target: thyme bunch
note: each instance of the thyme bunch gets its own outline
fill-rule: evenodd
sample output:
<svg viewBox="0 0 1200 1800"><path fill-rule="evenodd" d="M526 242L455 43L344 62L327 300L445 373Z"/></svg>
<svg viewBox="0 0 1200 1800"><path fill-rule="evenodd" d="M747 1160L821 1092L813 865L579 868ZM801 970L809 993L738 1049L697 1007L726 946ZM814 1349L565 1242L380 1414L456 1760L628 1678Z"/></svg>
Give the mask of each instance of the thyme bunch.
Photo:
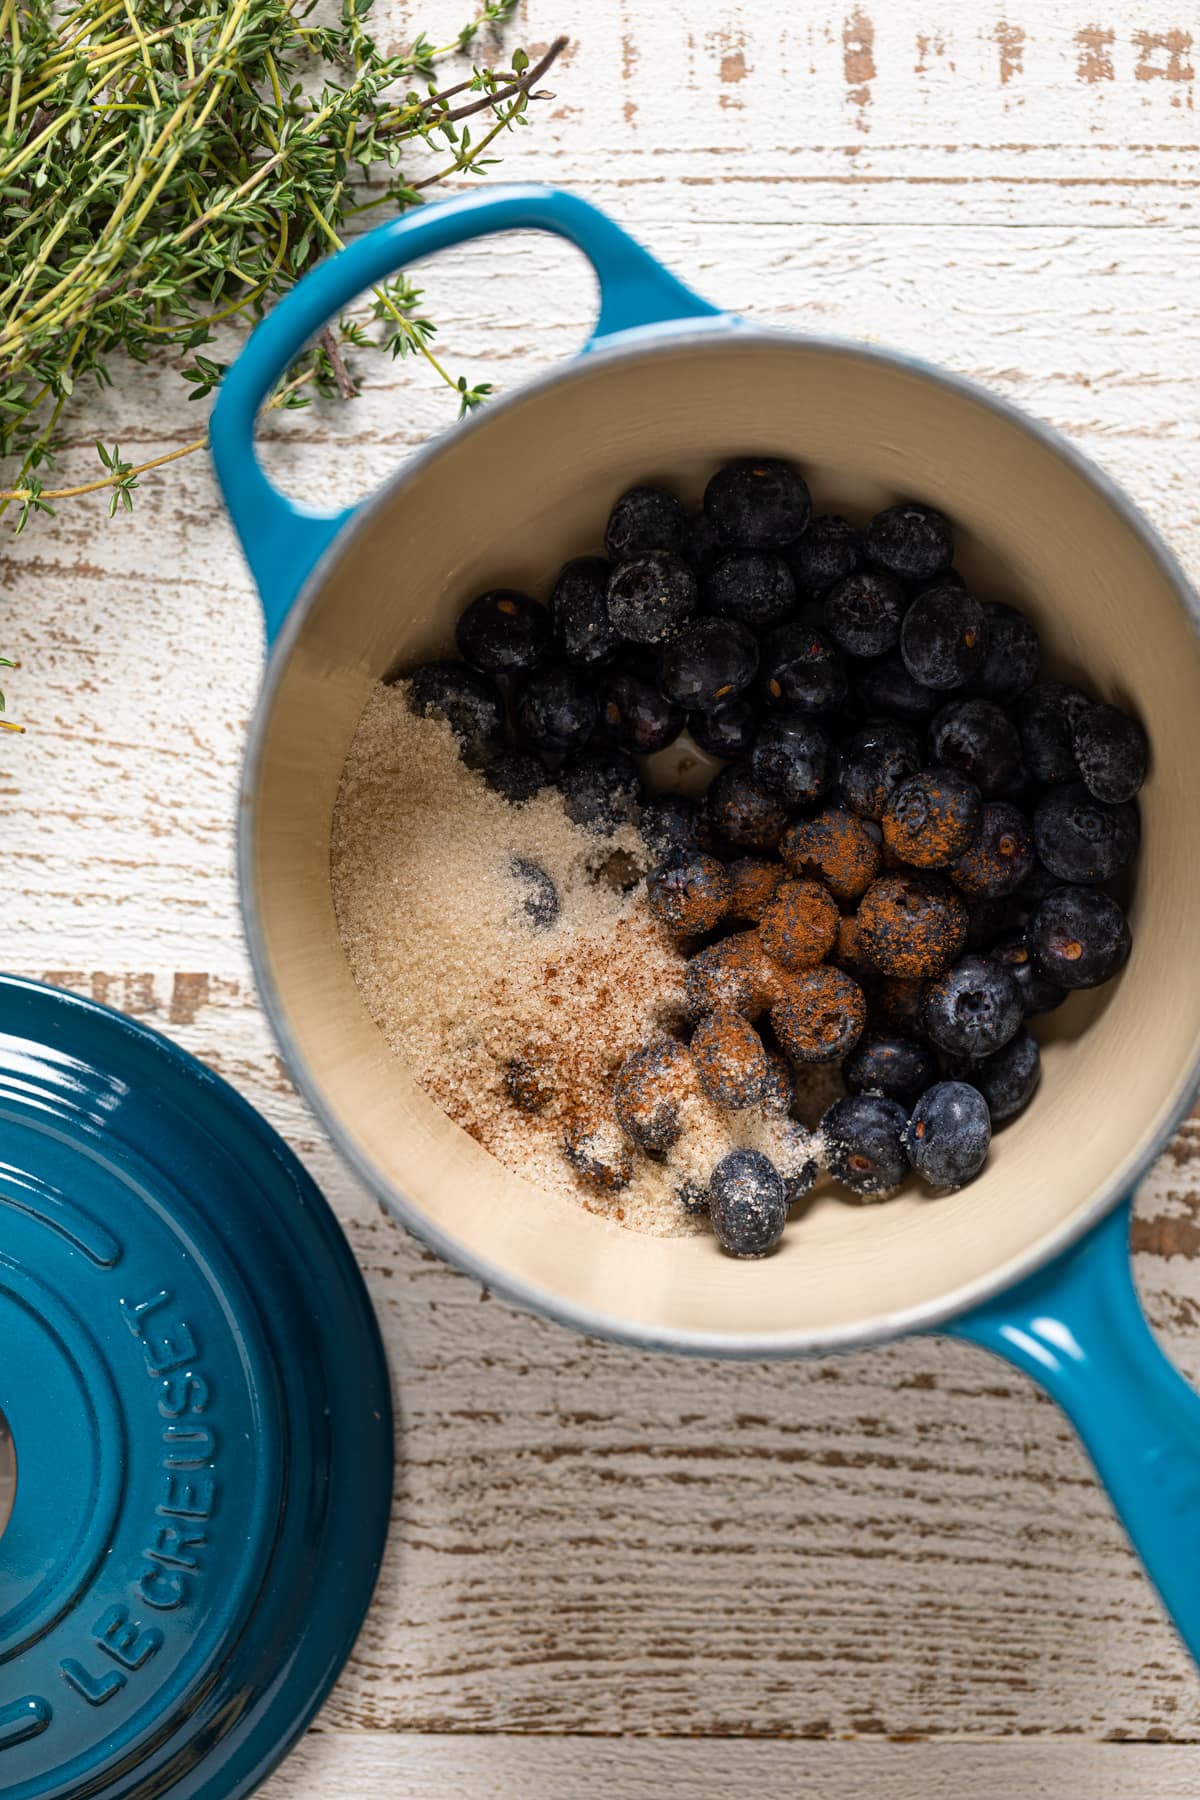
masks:
<svg viewBox="0 0 1200 1800"><path fill-rule="evenodd" d="M61 499L104 490L110 515L129 508L142 475L204 447L203 432L176 449L136 465L117 445L96 444L100 468L95 479L56 487L52 473L82 387L112 384L121 358L176 360L192 401L203 400L221 380L230 327L250 323L315 261L341 244L358 219L419 204L428 190L457 176L485 174L500 135L527 124L539 83L565 44L560 38L535 64L518 48L502 67L479 63L445 87L436 82L437 65L470 51L482 32L509 22L518 0L488 0L452 40L438 45L422 36L403 53L386 55L369 31L371 0L344 0L336 24L318 25L304 0L81 0L59 7L42 0L0 0L0 455L16 465L0 489L0 512L14 506L17 529ZM269 405L306 406L314 393L353 396L358 352L423 357L466 412L487 397L491 384L451 373L434 350L435 326L423 309L423 290L402 274L379 287L295 363Z"/></svg>

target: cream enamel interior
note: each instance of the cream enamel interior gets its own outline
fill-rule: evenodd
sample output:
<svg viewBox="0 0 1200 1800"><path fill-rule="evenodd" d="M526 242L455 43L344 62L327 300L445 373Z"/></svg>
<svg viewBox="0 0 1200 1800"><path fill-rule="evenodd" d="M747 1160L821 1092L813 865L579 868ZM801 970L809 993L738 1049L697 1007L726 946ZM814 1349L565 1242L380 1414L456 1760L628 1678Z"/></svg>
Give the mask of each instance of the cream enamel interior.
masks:
<svg viewBox="0 0 1200 1800"><path fill-rule="evenodd" d="M1193 881L1200 862L1193 740L1200 713L1200 654L1183 599L1166 566L1099 483L1043 436L981 395L879 354L798 340L699 333L588 358L447 436L388 489L327 560L273 666L248 777L245 859L253 949L276 1024L311 1100L385 1200L440 1250L516 1296L560 1316L638 1339L711 1349L800 1349L865 1339L943 1315L1032 1262L1132 1180L1186 1096L1200 1042L1200 963ZM664 1241L635 1236L529 1187L453 1126L411 1081L364 1010L339 945L328 880L330 819L345 751L371 684L390 669L447 649L456 610L479 589L505 583L544 595L566 556L593 549L610 501L632 480L662 478L694 502L713 467L737 453L782 454L811 472L816 506L863 514L904 494L941 506L959 523L960 565L980 593L1026 606L1042 630L1051 673L1083 673L1100 695L1137 708L1152 737L1153 770L1143 796L1144 843L1132 899L1133 959L1121 980L1044 1023L1045 1083L1033 1107L996 1137L985 1175L957 1196L931 1199L914 1189L883 1207L856 1207L822 1195L769 1261L739 1264L721 1256L708 1236Z"/></svg>

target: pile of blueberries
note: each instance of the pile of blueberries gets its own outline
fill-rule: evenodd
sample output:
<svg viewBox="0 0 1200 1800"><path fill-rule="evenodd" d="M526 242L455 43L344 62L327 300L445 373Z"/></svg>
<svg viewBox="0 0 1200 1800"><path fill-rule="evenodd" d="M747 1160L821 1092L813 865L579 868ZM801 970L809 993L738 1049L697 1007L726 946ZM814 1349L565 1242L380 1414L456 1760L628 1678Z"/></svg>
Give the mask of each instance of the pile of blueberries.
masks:
<svg viewBox="0 0 1200 1800"><path fill-rule="evenodd" d="M1039 1048L1024 1022L1116 974L1131 950L1123 908L1106 888L1135 858L1148 745L1138 720L1062 681L1039 681L1040 644L1032 623L1013 605L976 598L953 567L953 527L939 511L911 501L887 507L860 529L839 515L812 516L808 488L797 469L771 457L731 461L712 477L696 515L660 486L635 486L618 499L605 528L605 555L573 559L559 573L548 608L520 591L494 590L475 598L457 622L459 660L426 664L411 675L410 705L451 722L464 756L514 805L555 784L572 819L602 835L635 823L657 861L648 892L686 940L697 1024L713 1009L764 1021L756 1033L771 1061L838 1061L848 1091L821 1120L829 1170L863 1199L892 1192L911 1167L936 1189L960 1187L983 1167L993 1128L1021 1111L1040 1079ZM775 1247L792 1197L765 1155L737 1150L715 1171L706 1200L720 1241L733 1254L762 1254ZM645 793L636 758L663 750L684 730L723 764L702 800ZM836 907L832 942L816 953L800 950L823 915L814 882ZM760 895L755 909L705 908L714 889ZM770 896L775 941L792 945L791 961L765 942L762 907ZM819 838L829 854L788 850ZM734 973L713 991L716 966Z"/></svg>

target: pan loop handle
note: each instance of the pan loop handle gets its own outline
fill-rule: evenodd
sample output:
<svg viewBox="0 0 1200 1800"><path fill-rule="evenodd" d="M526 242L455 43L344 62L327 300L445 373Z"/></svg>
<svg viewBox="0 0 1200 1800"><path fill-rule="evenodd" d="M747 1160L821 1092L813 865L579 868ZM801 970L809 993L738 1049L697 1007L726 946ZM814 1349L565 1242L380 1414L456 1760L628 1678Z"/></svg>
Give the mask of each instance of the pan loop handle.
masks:
<svg viewBox="0 0 1200 1800"><path fill-rule="evenodd" d="M601 211L568 192L530 185L497 188L417 209L362 236L305 276L260 323L222 383L210 423L211 446L218 482L262 599L269 643L276 635L305 579L356 508L325 511L288 499L269 482L254 451L254 427L258 411L300 351L359 294L403 268L439 250L496 232L533 229L555 233L576 245L590 259L600 286L599 315L586 350L620 332L688 321L728 322L727 316L687 288Z"/></svg>

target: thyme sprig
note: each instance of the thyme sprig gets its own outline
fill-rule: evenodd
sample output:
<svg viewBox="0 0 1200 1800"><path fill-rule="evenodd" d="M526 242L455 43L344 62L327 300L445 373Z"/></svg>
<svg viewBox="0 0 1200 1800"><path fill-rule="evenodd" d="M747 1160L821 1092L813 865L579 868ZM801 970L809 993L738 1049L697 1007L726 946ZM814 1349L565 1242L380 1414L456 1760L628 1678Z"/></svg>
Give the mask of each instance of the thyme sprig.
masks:
<svg viewBox="0 0 1200 1800"><path fill-rule="evenodd" d="M371 211L408 208L450 178L487 173L499 135L525 125L540 82L566 43L560 38L535 62L520 48L501 67L477 62L464 77L439 88L434 69L513 17L518 0L488 0L454 38L439 45L422 36L405 52L386 56L368 30L371 0L345 0L335 25L316 24L303 0L88 0L56 8L40 0L0 0L0 457L19 459L15 474L0 490L0 512L15 505L17 530L58 501L107 490L109 513L131 508L140 477L205 447L202 433L160 456L135 464L116 445L96 444L101 469L94 480L55 486L50 481L83 384L112 385L122 356L142 362L165 356L178 362L192 401L209 396L227 364L204 347L225 350L238 323L248 324ZM402 275L375 288L362 307L337 322L289 371L271 406L307 406L313 394L354 395L356 352L422 357L466 412L486 399L491 384L451 373L437 353L422 289ZM422 147L441 154L418 171L410 159Z"/></svg>

